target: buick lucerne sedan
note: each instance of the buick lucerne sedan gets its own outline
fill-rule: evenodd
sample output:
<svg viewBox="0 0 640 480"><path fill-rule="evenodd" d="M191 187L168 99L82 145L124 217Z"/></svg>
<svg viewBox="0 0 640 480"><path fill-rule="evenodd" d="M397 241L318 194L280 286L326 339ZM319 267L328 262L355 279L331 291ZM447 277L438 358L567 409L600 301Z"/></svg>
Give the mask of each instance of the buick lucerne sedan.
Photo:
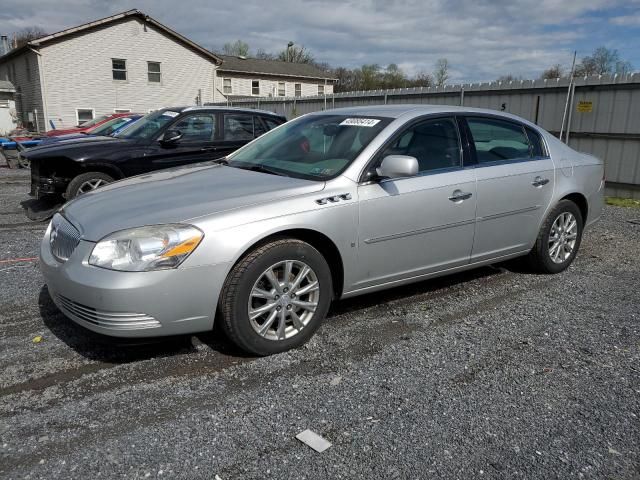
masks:
<svg viewBox="0 0 640 480"><path fill-rule="evenodd" d="M507 113L458 107L401 105L342 109L307 114L272 130L222 160L162 171L119 181L69 201L53 218L41 245L41 266L52 298L67 317L93 331L120 337L162 336L211 330L215 319L232 342L252 354L267 355L302 345L316 332L334 299L349 297L522 256L532 268L549 274L565 270L576 256L584 229L600 218L603 202L603 161L575 151L534 124Z"/></svg>

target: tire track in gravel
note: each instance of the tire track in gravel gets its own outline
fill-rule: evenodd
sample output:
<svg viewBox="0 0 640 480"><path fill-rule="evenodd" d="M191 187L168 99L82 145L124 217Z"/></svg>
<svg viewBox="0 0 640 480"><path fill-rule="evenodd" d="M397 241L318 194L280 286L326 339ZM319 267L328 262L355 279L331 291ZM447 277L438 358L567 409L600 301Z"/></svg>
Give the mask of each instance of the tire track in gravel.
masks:
<svg viewBox="0 0 640 480"><path fill-rule="evenodd" d="M463 322L472 315L489 311L508 300L512 301L535 290L542 290L550 287L550 277L542 276L521 287L465 305L453 312L440 316L427 325L409 324L398 321L386 324L380 329L378 324L366 329L368 323L362 322L365 332L352 343L331 351L336 364L367 358L390 346L410 339L409 335L418 331L427 331L433 327L450 326L454 323ZM256 359L250 358L227 357L226 362L219 363L220 356L216 355L216 363L210 364L211 358L201 358L189 365L174 363L159 367L153 362L130 375L119 375L117 381L104 387L93 385L90 394L129 386L133 389L139 380L149 385L173 377L183 378L213 375ZM25 455L13 457L5 466L14 469L35 466L40 459L49 459L71 454L78 444L90 444L118 437L131 430L131 419L125 419L111 423L108 428L102 428L99 433L87 430L74 437L64 444L56 443L40 446L37 455ZM225 394L230 395L250 389L259 389L282 374L314 376L333 373L324 366L302 359L298 363L273 372L268 375L253 375L248 378L224 377ZM152 413L136 416L135 429L157 425L175 418L186 409L213 407L218 403L207 392L197 392L170 405L161 407ZM515 274L508 273L491 278L501 284L507 283ZM391 301L392 306L410 302L415 303L415 298L403 298L397 301ZM516 345L502 352L506 355L517 352L520 346ZM74 400L73 396L67 397L68 393L64 390L60 392L63 401ZM436 297L440 291L434 289L422 298ZM333 318L337 320L349 314L349 309L344 313L339 313ZM74 387L82 392L82 381L91 382L87 377ZM470 379L456 378L451 380L458 384ZM563 280L559 278L551 281L551 285ZM456 291L446 297L455 297ZM56 408L54 402L48 408ZM365 346L361 339L367 339Z"/></svg>

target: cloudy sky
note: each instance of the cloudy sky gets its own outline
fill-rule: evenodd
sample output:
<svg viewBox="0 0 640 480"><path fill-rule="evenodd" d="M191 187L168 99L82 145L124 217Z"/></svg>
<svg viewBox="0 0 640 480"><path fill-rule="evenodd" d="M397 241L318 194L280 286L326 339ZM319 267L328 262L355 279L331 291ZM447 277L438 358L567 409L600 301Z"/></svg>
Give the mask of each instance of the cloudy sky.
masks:
<svg viewBox="0 0 640 480"><path fill-rule="evenodd" d="M640 0L292 0L249 0L237 1L195 0L140 0L136 2L121 0L4 0L0 14L0 33L9 34L25 27L39 26L49 33L132 8L139 9L207 48L219 48L226 42L240 38L250 44L252 50L280 51L291 40L310 49L317 59L335 66L355 67L365 63L398 63L407 73L430 72L436 59L446 56L452 65L452 81L474 81L491 80L508 73L530 78L537 77L543 69L555 63L570 64L573 50L578 50L578 57L589 54L596 47L602 45L616 49L640 71Z"/></svg>

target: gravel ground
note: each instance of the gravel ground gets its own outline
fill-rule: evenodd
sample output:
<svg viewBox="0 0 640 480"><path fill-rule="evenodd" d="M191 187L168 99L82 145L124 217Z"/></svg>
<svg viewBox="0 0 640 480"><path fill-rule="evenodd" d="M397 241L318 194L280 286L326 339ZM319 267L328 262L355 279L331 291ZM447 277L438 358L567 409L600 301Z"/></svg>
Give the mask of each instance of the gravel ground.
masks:
<svg viewBox="0 0 640 480"><path fill-rule="evenodd" d="M569 270L555 277L527 274L510 265L487 268L336 303L325 325L308 345L295 351L260 359L242 356L214 333L172 339L149 345L125 346L108 343L67 321L51 303L35 260L12 260L35 257L45 224L27 222L18 205L27 192L28 171L0 169L0 478L216 478L227 479L414 478L640 478L640 273L640 224L640 210L607 207L602 220L586 234L579 257ZM309 427L334 444L320 455L295 439L295 435Z"/></svg>

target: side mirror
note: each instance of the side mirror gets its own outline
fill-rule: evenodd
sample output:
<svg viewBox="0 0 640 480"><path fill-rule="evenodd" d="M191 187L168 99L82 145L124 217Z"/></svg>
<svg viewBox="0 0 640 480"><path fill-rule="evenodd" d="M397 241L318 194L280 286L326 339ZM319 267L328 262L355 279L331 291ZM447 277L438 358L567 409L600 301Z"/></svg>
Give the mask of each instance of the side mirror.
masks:
<svg viewBox="0 0 640 480"><path fill-rule="evenodd" d="M379 178L388 178L407 177L416 175L419 169L418 162L415 157L402 155L391 155L384 157L380 166L375 170Z"/></svg>
<svg viewBox="0 0 640 480"><path fill-rule="evenodd" d="M165 132L161 141L164 144L170 144L175 143L180 140L183 135L181 131L179 130L174 130L170 129Z"/></svg>

